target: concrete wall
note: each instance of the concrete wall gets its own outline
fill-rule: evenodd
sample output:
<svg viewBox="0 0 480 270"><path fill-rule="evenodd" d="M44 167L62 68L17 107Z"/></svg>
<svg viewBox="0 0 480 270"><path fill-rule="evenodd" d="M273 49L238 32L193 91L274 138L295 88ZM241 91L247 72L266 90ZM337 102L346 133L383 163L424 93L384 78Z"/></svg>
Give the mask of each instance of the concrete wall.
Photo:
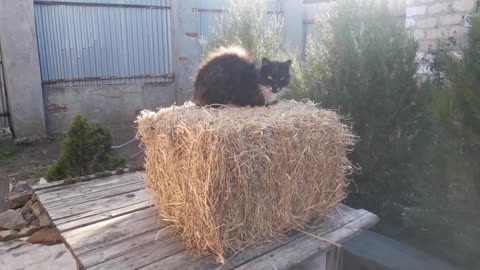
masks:
<svg viewBox="0 0 480 270"><path fill-rule="evenodd" d="M180 104L190 99L192 94L193 77L194 75L196 66L201 62L201 49L198 37L198 32L199 14L193 10L195 9L197 1L193 0L183 0L181 1L172 1L172 28L173 62L175 78L176 92L176 100L178 104Z"/></svg>
<svg viewBox="0 0 480 270"><path fill-rule="evenodd" d="M175 90L173 84L150 83L145 84L117 85L86 86L78 87L46 87L44 90L46 98L47 118L47 128L49 133L57 133L65 130L77 112L84 113L89 120L96 120L105 124L123 123L126 121L134 121L139 111L146 109L154 109L167 106L171 106L175 101Z"/></svg>
<svg viewBox="0 0 480 270"><path fill-rule="evenodd" d="M412 28L414 36L418 43L418 50L417 57L423 60L420 66L419 73L424 74L428 73L427 68L429 61L427 53L429 49L435 49L439 39L445 39L453 36L458 42L463 43L465 36L466 15L475 8L477 0L406 0L407 5L406 12L406 27Z"/></svg>
<svg viewBox="0 0 480 270"><path fill-rule="evenodd" d="M0 42L5 78L5 82L9 100L9 105L13 128L16 134L17 138L26 137L41 137L45 135L45 118L40 75L37 46L33 13L33 0L0 0Z"/></svg>

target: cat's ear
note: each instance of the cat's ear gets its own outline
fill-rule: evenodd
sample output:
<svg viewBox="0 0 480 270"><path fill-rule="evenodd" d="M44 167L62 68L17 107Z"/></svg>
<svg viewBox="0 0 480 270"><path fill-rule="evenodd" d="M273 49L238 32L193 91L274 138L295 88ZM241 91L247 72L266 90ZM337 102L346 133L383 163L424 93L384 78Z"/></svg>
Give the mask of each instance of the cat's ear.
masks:
<svg viewBox="0 0 480 270"><path fill-rule="evenodd" d="M293 60L288 60L284 62L283 61L283 66L288 70L290 68L292 61Z"/></svg>
<svg viewBox="0 0 480 270"><path fill-rule="evenodd" d="M272 62L267 58L263 57L262 60L262 66L264 66L269 64Z"/></svg>

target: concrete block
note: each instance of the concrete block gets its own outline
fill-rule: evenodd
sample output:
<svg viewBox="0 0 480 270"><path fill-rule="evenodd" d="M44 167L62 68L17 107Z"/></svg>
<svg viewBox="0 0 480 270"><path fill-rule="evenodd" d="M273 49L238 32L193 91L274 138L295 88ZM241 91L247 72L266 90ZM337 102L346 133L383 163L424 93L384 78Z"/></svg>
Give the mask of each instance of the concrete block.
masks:
<svg viewBox="0 0 480 270"><path fill-rule="evenodd" d="M414 32L414 36L415 40L419 40L425 38L425 34L426 35L424 30L422 30L416 29Z"/></svg>
<svg viewBox="0 0 480 270"><path fill-rule="evenodd" d="M428 9L428 13L429 15L433 15L443 13L445 13L449 11L449 3L438 3L431 5Z"/></svg>
<svg viewBox="0 0 480 270"><path fill-rule="evenodd" d="M406 10L406 16L408 17L413 16L424 15L426 13L427 7L426 5L421 5L423 6L416 6L408 7Z"/></svg>
<svg viewBox="0 0 480 270"><path fill-rule="evenodd" d="M426 52L419 51L415 53L415 57L417 60L418 61L420 59L424 58L427 54L427 52Z"/></svg>
<svg viewBox="0 0 480 270"><path fill-rule="evenodd" d="M432 28L437 26L437 19L435 18L429 18L425 19L420 19L416 20L416 22L415 26L418 28Z"/></svg>
<svg viewBox="0 0 480 270"><path fill-rule="evenodd" d="M446 25L463 25L463 16L459 14L447 14L449 15L445 15L438 17L438 21L439 25L445 26Z"/></svg>
<svg viewBox="0 0 480 270"><path fill-rule="evenodd" d="M453 36L454 37L459 41L461 41L461 39L463 39L465 32L465 28L462 26L454 26L450 28L448 32L449 34L449 36Z"/></svg>
<svg viewBox="0 0 480 270"><path fill-rule="evenodd" d="M415 27L416 25L416 20L414 18L410 17L409 17L405 19L405 27L407 28L411 27Z"/></svg>
<svg viewBox="0 0 480 270"><path fill-rule="evenodd" d="M475 6L475 0L458 0L454 2L452 6L453 10L456 11L468 12L473 10Z"/></svg>
<svg viewBox="0 0 480 270"><path fill-rule="evenodd" d="M431 29L427 31L426 32L426 38L429 39L437 39L446 38L448 35L448 30L446 29Z"/></svg>
<svg viewBox="0 0 480 270"><path fill-rule="evenodd" d="M417 49L420 51L428 51L430 49L435 48L435 42L428 40L421 40L416 44L418 44Z"/></svg>
<svg viewBox="0 0 480 270"><path fill-rule="evenodd" d="M401 242L370 231L367 231L353 238L344 244L344 270L396 270L408 270L413 269L420 270L460 270L455 266L438 258L434 257L427 253L412 246L406 242ZM357 259L351 262L353 254Z"/></svg>
<svg viewBox="0 0 480 270"><path fill-rule="evenodd" d="M416 0L406 0L406 4L407 6L411 6L416 4Z"/></svg>

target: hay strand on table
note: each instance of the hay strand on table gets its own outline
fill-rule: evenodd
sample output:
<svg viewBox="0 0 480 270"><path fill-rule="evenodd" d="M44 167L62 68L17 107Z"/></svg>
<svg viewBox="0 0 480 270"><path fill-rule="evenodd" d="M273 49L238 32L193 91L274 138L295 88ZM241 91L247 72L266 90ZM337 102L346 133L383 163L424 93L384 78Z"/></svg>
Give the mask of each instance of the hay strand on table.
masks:
<svg viewBox="0 0 480 270"><path fill-rule="evenodd" d="M165 222L182 236L187 248L201 254L210 253L215 255L220 263L226 255L248 247L253 247L282 237L284 233L325 217L345 196L347 184L346 176L353 169L346 156L354 144L354 137L347 126L341 123L339 115L331 111L319 109L315 103L307 102L283 101L270 107L210 108L201 108L189 103L182 106L174 106L154 112L144 110L138 120L138 133L145 147L146 155L146 185L150 196Z"/></svg>

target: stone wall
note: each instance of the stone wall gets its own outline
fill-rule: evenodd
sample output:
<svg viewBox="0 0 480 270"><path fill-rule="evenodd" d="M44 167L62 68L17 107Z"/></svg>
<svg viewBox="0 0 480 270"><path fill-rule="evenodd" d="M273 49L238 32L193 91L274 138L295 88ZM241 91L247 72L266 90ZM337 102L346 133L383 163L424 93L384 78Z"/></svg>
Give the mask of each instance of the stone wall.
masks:
<svg viewBox="0 0 480 270"><path fill-rule="evenodd" d="M414 37L418 43L418 48L417 57L421 59L425 58L429 49L435 49L437 44L438 40L453 37L461 44L465 38L465 32L466 18L469 12L476 8L477 0L406 0L407 5L406 10L406 19L405 23L407 27L412 29ZM424 63L419 66L419 74L428 74L428 64Z"/></svg>

